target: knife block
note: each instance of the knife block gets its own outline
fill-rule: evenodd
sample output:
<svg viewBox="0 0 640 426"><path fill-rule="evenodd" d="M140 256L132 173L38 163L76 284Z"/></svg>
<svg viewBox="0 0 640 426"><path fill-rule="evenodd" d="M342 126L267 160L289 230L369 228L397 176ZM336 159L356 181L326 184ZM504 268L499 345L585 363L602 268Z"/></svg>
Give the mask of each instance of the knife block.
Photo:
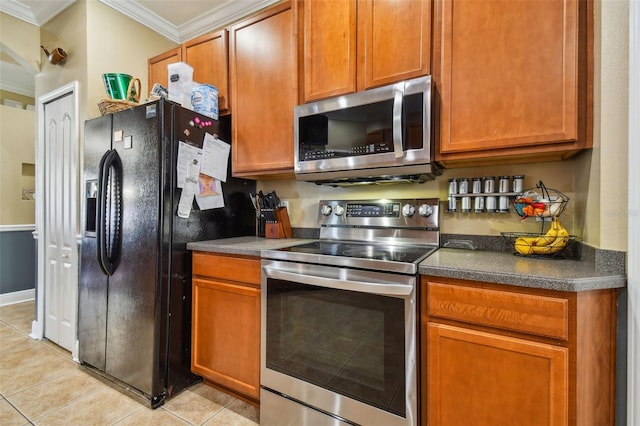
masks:
<svg viewBox="0 0 640 426"><path fill-rule="evenodd" d="M276 208L275 213L277 221L281 225L284 238L292 238L292 230L289 217L288 212L286 207Z"/></svg>
<svg viewBox="0 0 640 426"><path fill-rule="evenodd" d="M276 223L265 223L265 238L277 239L282 238L292 238L292 231L288 214L287 209L283 207L284 208L279 208L274 211L276 219Z"/></svg>
<svg viewBox="0 0 640 426"><path fill-rule="evenodd" d="M284 238L284 234L281 223L277 222L278 223L267 223L265 227L265 238L271 239L275 239Z"/></svg>

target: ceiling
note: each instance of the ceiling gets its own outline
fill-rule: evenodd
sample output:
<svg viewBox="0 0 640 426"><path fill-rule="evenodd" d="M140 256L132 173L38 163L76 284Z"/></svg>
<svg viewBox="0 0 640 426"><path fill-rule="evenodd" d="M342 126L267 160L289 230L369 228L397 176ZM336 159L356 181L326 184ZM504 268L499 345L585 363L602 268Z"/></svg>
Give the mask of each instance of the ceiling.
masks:
<svg viewBox="0 0 640 426"><path fill-rule="evenodd" d="M102 3L126 15L176 43L181 43L215 29L223 27L247 15L276 2L278 0L97 0ZM74 3L77 0L0 0L0 11L37 26L41 26ZM34 97L34 81L35 73L7 46L0 41L0 89Z"/></svg>

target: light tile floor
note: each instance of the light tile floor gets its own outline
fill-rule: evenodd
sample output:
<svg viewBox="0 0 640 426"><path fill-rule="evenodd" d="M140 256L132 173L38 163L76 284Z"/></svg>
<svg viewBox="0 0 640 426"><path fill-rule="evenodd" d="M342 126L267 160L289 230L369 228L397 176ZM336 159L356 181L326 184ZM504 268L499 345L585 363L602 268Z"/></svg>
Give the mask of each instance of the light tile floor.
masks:
<svg viewBox="0 0 640 426"><path fill-rule="evenodd" d="M33 340L28 336L34 316L34 301L0 307L0 426L44 425L115 425L122 426L157 425L234 426L257 425L259 421L259 410L253 406L201 383L194 385L168 401L158 409L152 410L137 399L126 395L120 388L86 371L83 367L72 361L70 352L46 340L41 341Z"/></svg>

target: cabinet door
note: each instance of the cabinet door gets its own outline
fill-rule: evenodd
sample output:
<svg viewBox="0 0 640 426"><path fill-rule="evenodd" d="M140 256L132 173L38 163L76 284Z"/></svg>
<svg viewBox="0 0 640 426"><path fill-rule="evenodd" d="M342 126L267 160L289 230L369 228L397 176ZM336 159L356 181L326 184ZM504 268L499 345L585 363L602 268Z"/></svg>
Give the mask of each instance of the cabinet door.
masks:
<svg viewBox="0 0 640 426"><path fill-rule="evenodd" d="M152 58L148 59L148 90L150 94L152 88L155 83L159 83L168 89L168 65L182 60L181 51L180 47L179 47L163 53Z"/></svg>
<svg viewBox="0 0 640 426"><path fill-rule="evenodd" d="M568 349L551 345L441 324L429 323L427 348L428 368L427 414L429 425L442 426L472 425L477 426L521 426L566 425L568 421Z"/></svg>
<svg viewBox="0 0 640 426"><path fill-rule="evenodd" d="M587 7L576 0L525 0L521 1L501 0L435 0L434 78L439 96L439 160L492 157L576 149L586 146L587 142L584 137L577 143L579 128L579 83L584 88L584 81L579 81L579 61L585 61L581 48L586 45L586 38L579 39L580 8Z"/></svg>
<svg viewBox="0 0 640 426"><path fill-rule="evenodd" d="M219 90L219 112L226 112L229 108L228 85L228 43L227 30L223 30L207 34L184 43L182 46L182 56L183 60L194 68L193 81L200 83L204 83L213 85Z"/></svg>
<svg viewBox="0 0 640 426"><path fill-rule="evenodd" d="M233 100L232 141L233 176L289 175L293 174L293 109L298 99L296 34L294 26L294 13L290 2L281 3L254 17L230 27L230 50L231 96Z"/></svg>
<svg viewBox="0 0 640 426"><path fill-rule="evenodd" d="M358 78L359 82L358 90L362 90L420 76L430 74L431 16L431 0L398 1L394 0L358 0L358 50L364 53L359 64Z"/></svg>
<svg viewBox="0 0 640 426"><path fill-rule="evenodd" d="M195 278L193 282L193 308L192 371L218 384L259 401L260 337L260 292L259 288L214 280Z"/></svg>
<svg viewBox="0 0 640 426"><path fill-rule="evenodd" d="M302 18L303 24L304 44L301 55L304 69L304 98L305 102L352 92L356 92L356 35L356 0L319 1L307 0L303 4Z"/></svg>
<svg viewBox="0 0 640 426"><path fill-rule="evenodd" d="M429 74L430 68L431 0L398 1L390 0L345 0L326 2L304 0L302 15L304 42L301 52L304 71L304 102L349 93Z"/></svg>

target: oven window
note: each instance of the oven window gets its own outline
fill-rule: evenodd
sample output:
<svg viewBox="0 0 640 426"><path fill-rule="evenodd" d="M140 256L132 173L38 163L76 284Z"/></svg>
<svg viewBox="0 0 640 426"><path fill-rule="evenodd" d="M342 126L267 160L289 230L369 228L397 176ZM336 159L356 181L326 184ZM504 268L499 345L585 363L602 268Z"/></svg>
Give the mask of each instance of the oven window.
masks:
<svg viewBox="0 0 640 426"><path fill-rule="evenodd" d="M406 417L405 382L404 299L313 286L269 278L267 286L267 300L266 367L401 416Z"/></svg>

